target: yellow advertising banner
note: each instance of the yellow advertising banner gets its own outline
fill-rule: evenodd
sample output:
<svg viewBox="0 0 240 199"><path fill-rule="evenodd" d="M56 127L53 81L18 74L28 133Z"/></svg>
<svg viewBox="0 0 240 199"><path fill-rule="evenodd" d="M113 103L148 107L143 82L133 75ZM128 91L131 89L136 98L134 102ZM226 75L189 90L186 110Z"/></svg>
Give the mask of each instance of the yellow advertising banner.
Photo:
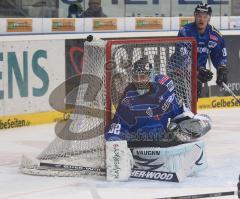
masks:
<svg viewBox="0 0 240 199"><path fill-rule="evenodd" d="M32 19L24 18L10 18L12 19L7 19L7 32L32 32Z"/></svg>
<svg viewBox="0 0 240 199"><path fill-rule="evenodd" d="M115 18L94 18L93 21L93 31L98 31L113 30L117 30L117 19Z"/></svg>
<svg viewBox="0 0 240 199"><path fill-rule="evenodd" d="M163 29L163 19L158 17L149 17L145 18L135 18L135 29L138 30L159 30Z"/></svg>
<svg viewBox="0 0 240 199"><path fill-rule="evenodd" d="M60 31L75 31L75 19L73 18L53 18L52 21L52 30L53 32Z"/></svg>
<svg viewBox="0 0 240 199"><path fill-rule="evenodd" d="M237 100L232 97L211 97L209 98L199 98L197 105L197 110L209 109L213 109L230 108L239 107L240 109L240 105L237 101ZM240 100L240 97L237 98Z"/></svg>
<svg viewBox="0 0 240 199"><path fill-rule="evenodd" d="M195 22L194 21L194 17L180 17L179 20L179 27L181 27L189 23Z"/></svg>
<svg viewBox="0 0 240 199"><path fill-rule="evenodd" d="M17 128L26 126L30 126L43 124L47 123L58 122L66 120L68 120L70 116L73 111L71 110L66 110L66 112L65 113L54 111L43 112L35 113L24 114L18 115L6 116L0 117L0 130L4 130L13 128Z"/></svg>

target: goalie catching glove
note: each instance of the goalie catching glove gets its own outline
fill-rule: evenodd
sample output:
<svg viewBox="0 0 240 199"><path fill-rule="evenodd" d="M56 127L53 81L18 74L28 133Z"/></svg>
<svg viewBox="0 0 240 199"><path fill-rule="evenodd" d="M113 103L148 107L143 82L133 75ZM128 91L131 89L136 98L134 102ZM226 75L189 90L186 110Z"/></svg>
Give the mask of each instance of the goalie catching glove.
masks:
<svg viewBox="0 0 240 199"><path fill-rule="evenodd" d="M169 121L168 128L168 134L171 138L172 139L177 142L184 143L189 142L206 134L211 128L211 119L206 115L202 114L198 114L194 115L191 111L186 111L188 112L184 112L176 117L172 120Z"/></svg>

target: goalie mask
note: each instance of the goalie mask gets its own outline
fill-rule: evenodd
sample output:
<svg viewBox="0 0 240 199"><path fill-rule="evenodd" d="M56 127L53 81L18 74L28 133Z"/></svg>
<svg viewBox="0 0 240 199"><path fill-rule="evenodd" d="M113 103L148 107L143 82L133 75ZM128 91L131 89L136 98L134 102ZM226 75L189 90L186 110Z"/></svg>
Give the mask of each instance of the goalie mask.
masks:
<svg viewBox="0 0 240 199"><path fill-rule="evenodd" d="M150 86L150 82L153 82L153 67L151 63L149 63L147 59L142 58L138 60L133 64L133 67L131 71L131 75L132 81L134 84L139 94L144 94L149 91Z"/></svg>

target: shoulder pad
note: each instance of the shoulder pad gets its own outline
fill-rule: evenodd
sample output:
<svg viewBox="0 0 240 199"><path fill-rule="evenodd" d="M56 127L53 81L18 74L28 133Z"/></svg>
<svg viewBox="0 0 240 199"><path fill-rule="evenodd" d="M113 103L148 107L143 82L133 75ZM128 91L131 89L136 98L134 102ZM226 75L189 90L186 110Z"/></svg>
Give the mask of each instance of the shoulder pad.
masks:
<svg viewBox="0 0 240 199"><path fill-rule="evenodd" d="M182 26L179 31L179 34L180 32L181 36L185 36L183 37L187 36L187 28L184 26Z"/></svg>
<svg viewBox="0 0 240 199"><path fill-rule="evenodd" d="M222 35L214 26L210 25L211 32L210 37L211 39L211 35L214 34L218 37L222 37ZM213 38L213 40L214 40L214 39Z"/></svg>
<svg viewBox="0 0 240 199"><path fill-rule="evenodd" d="M188 37L186 36L191 36L191 32L193 31L194 27L193 28L193 23L189 23L185 25L180 28L180 31L182 35Z"/></svg>
<svg viewBox="0 0 240 199"><path fill-rule="evenodd" d="M167 82L171 79L166 75L159 75L155 77L156 82L157 82L162 85L166 84L166 82Z"/></svg>

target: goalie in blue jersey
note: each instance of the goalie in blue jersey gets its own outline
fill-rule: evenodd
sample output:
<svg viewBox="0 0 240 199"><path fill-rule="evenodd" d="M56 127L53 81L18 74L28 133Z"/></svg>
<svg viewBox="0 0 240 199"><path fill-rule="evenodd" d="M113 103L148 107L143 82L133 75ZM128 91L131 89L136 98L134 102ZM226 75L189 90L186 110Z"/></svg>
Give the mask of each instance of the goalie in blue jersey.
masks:
<svg viewBox="0 0 240 199"><path fill-rule="evenodd" d="M152 150L152 146L151 143L159 143L157 148L162 154L167 153L168 158L164 155L156 159L155 163L158 164L164 159L165 164L165 168L160 168L171 173L183 168L183 165L179 165L179 161L178 157L182 156L183 160L186 156L186 151L192 151L192 147L195 146L192 141L204 135L210 130L211 126L210 120L208 116L193 113L183 105L180 104L175 93L174 83L168 76L160 74L156 75L154 74L153 65L149 63L147 58L141 58L133 64L130 73L132 81L126 88L120 101L118 107L110 125L106 128L105 135L107 142L107 154L108 174L108 179L112 181L113 171L111 164L114 168L114 163L110 161L113 154L110 153L117 150L113 147L120 146L122 142L129 145L134 142L138 142L144 152L139 152L139 147L136 155L133 148L132 152L134 160L134 167L147 170L149 165L142 166L144 165L138 162L141 159L157 158L148 156L140 157L137 155L142 154L146 154L146 150ZM195 168L192 164L191 167L187 175L206 167L206 164L200 164L202 165ZM201 153L203 153L204 147L203 142L197 144L197 148L200 148ZM161 143L169 143L167 149L159 148L158 147L162 147ZM148 143L148 147L145 147L144 142ZM123 166L123 170L130 167L126 166ZM194 160L199 157L194 156ZM128 157L124 164L128 162ZM176 146L179 144L184 144L180 146ZM205 162L204 157L202 162Z"/></svg>
<svg viewBox="0 0 240 199"><path fill-rule="evenodd" d="M198 81L198 97L201 97L202 83L206 83L212 79L213 74L210 70L205 67L209 56L213 65L217 71L217 78L216 82L218 86L222 87L222 82L227 83L228 79L227 77L228 73L227 62L227 53L224 40L222 36L217 29L213 26L209 24L212 12L211 8L208 4L204 3L199 3L195 9L194 13L195 21L184 26L179 30L178 35L180 37L194 37L197 42L197 59Z"/></svg>

